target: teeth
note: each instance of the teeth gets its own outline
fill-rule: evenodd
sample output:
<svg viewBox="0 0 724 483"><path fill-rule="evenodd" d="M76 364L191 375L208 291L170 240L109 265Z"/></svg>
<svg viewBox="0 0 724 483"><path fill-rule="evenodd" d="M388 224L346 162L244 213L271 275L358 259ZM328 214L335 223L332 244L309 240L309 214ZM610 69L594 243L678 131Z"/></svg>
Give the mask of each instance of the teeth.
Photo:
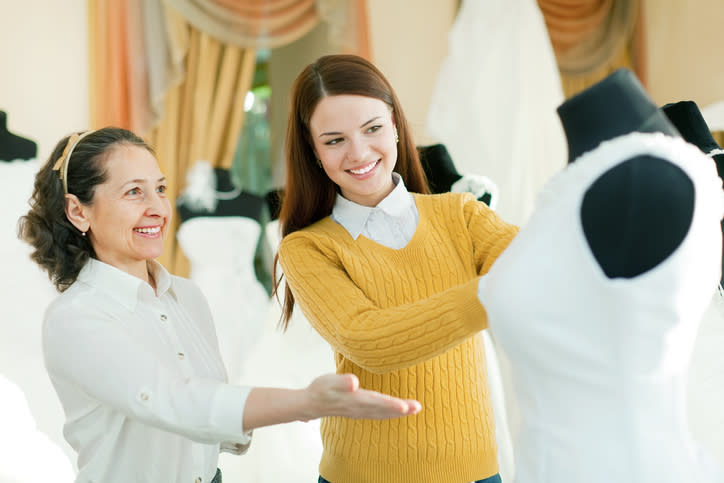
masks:
<svg viewBox="0 0 724 483"><path fill-rule="evenodd" d="M159 227L155 227L151 228L135 228L134 231L147 234L155 234L160 232L161 228Z"/></svg>
<svg viewBox="0 0 724 483"><path fill-rule="evenodd" d="M377 163L373 162L364 168L357 170L350 169L349 171L352 173L357 175L364 174L370 171L375 167Z"/></svg>

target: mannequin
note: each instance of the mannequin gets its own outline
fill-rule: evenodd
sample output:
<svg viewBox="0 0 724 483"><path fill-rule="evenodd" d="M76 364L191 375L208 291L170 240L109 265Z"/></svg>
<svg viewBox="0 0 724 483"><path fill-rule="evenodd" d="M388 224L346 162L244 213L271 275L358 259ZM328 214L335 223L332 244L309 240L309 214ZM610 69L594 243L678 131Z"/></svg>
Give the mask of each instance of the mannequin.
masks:
<svg viewBox="0 0 724 483"><path fill-rule="evenodd" d="M232 184L230 171L212 167L207 161L197 161L187 175L187 186L176 202L181 221L177 234L178 243L190 262L190 278L197 284L208 299L217 331L220 351L227 371L229 381L240 384L243 372L254 368L247 368L248 360L261 339L268 310L269 296L258 276L260 248L266 248L262 235L267 215L265 197L243 192ZM218 462L226 481L247 481L243 468L244 462L236 456L222 453Z"/></svg>
<svg viewBox="0 0 724 483"><path fill-rule="evenodd" d="M199 188L199 197L187 189L179 199L177 210L182 220L187 220L194 217L203 216L223 217L228 216L240 216L253 219L261 223L265 216L265 201L262 197L239 190L233 185L229 170L214 167L213 172L204 166L205 162L198 162L194 167L188 178L192 179L199 178L199 183L204 182L208 185ZM198 199L208 195L212 196L213 202L202 202ZM194 196L197 201L191 201ZM216 193L211 193L212 189Z"/></svg>
<svg viewBox="0 0 724 483"><path fill-rule="evenodd" d="M714 139L708 126L695 102L690 100L667 104L661 108L664 113L672 123L679 131L685 140L695 145L705 154L712 158L715 162L718 174L720 178L724 178L724 152ZM724 248L723 246L722 269L722 277L719 284L724 284ZM724 221L722 221L722 231L724 234Z"/></svg>
<svg viewBox="0 0 724 483"><path fill-rule="evenodd" d="M256 275L254 262L262 236L266 205L264 197L242 192L232 184L229 171L211 167L206 161L198 161L188 173L186 190L178 197L177 208L181 221L177 234L177 240L190 262L190 278L196 282L209 300L218 330L221 352L231 381L236 382L241 373L244 359L260 335L268 303L268 294Z"/></svg>
<svg viewBox="0 0 724 483"><path fill-rule="evenodd" d="M7 127L7 116L4 111L0 111L0 160L4 161L25 160L34 159L37 155L37 144L31 140L20 137L10 132Z"/></svg>
<svg viewBox="0 0 724 483"><path fill-rule="evenodd" d="M677 247L687 232L693 210L693 185L682 170L664 161L645 155L636 157L614 168L599 179L586 193L581 212L584 229L592 251L608 277L634 277L654 267ZM594 148L601 142L629 132L659 132L672 136L679 136L677 130L651 101L632 72L626 69L620 69L597 84L564 102L557 110L567 136L570 164L582 154Z"/></svg>
<svg viewBox="0 0 724 483"><path fill-rule="evenodd" d="M724 300L720 294L716 294L700 325L693 354L687 382L688 394L687 400L689 425L692 433L712 454L720 467L724 469L724 412L721 407L721 402L724 397L724 353L720 350L724 342ZM724 153L714 139L709 128L695 102L691 101L681 101L663 106L662 110L682 134L683 138L697 147L715 161L717 172L720 178L724 175ZM724 233L724 222L721 226Z"/></svg>
<svg viewBox="0 0 724 483"><path fill-rule="evenodd" d="M569 166L548 180L527 223L481 281L479 294L488 315L490 329L511 363L513 386L520 406L521 422L515 447L516 483L606 483L612 481L635 481L639 483L711 483L723 481L711 455L692 437L687 420L686 383L698 327L715 291L720 267L710 261L720 256L722 239L720 223L724 213L721 185L712 163L695 147L684 141L628 70L616 72L565 102L557 109L569 142Z"/></svg>
<svg viewBox="0 0 724 483"><path fill-rule="evenodd" d="M497 185L486 177L477 175L463 175L458 172L444 143L431 145L417 147L423 169L427 178L431 193L460 192L472 192L480 202L481 201L494 208L494 204L497 200Z"/></svg>

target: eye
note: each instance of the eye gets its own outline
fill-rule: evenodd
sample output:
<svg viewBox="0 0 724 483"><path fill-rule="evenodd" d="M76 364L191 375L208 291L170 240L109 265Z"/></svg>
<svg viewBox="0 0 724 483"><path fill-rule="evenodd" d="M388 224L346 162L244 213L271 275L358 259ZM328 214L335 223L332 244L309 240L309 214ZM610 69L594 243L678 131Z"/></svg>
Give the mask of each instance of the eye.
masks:
<svg viewBox="0 0 724 483"><path fill-rule="evenodd" d="M335 138L325 142L325 145L335 145L343 141L343 138L339 137L341 138Z"/></svg>
<svg viewBox="0 0 724 483"><path fill-rule="evenodd" d="M372 133L376 132L383 127L381 126L383 125L374 125L370 127L369 127L366 132L368 133Z"/></svg>
<svg viewBox="0 0 724 483"><path fill-rule="evenodd" d="M159 185L157 188L157 192L162 194L166 193L167 189L167 186L165 185Z"/></svg>
<svg viewBox="0 0 724 483"><path fill-rule="evenodd" d="M141 189L138 187L134 187L127 191L126 194L132 196L137 196L141 194Z"/></svg>

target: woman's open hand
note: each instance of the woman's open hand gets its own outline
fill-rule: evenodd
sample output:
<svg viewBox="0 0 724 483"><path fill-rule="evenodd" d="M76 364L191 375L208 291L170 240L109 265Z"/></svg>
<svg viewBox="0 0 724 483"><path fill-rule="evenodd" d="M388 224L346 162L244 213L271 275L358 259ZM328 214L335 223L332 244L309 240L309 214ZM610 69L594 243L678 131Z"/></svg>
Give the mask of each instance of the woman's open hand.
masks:
<svg viewBox="0 0 724 483"><path fill-rule="evenodd" d="M387 419L416 414L421 410L421 405L418 401L409 399L401 399L377 392L360 388L358 378L353 374L328 374L315 378L305 390L305 395L308 399L308 407L312 411L308 419L313 419L324 416L339 416L357 419Z"/></svg>

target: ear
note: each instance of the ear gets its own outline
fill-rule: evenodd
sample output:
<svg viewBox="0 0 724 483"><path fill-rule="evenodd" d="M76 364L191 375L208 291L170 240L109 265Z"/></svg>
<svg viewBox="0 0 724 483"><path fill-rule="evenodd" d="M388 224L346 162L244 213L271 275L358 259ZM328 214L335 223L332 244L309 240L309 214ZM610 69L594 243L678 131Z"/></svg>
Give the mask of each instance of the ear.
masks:
<svg viewBox="0 0 724 483"><path fill-rule="evenodd" d="M65 214L69 221L80 231L84 233L88 231L90 227L90 221L88 215L88 210L86 206L80 202L76 195L72 194L65 194Z"/></svg>

